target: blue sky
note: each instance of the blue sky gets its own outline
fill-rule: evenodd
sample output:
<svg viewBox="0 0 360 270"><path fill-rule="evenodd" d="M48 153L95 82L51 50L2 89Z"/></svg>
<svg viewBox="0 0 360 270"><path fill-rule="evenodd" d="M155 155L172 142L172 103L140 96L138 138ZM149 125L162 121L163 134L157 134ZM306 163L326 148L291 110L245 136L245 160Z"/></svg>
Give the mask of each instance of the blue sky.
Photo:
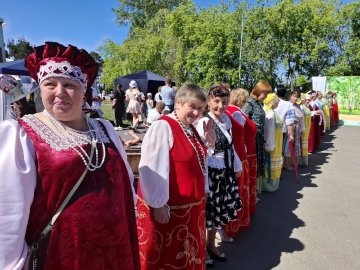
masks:
<svg viewBox="0 0 360 270"><path fill-rule="evenodd" d="M56 41L65 45L72 44L78 47L91 51L96 50L106 39L110 39L121 44L127 35L127 27L119 27L115 22L115 15L112 9L118 6L118 0L0 0L0 17L6 22L3 26L5 44L10 39L17 39L22 36L33 45L40 45L47 41ZM207 8L211 5L216 5L220 2L216 0L205 1L201 0L194 1L198 6Z"/></svg>
<svg viewBox="0 0 360 270"><path fill-rule="evenodd" d="M109 39L119 43L123 42L127 35L127 27L120 27L115 22L115 15L112 9L118 6L118 0L0 0L0 17L6 22L3 27L5 44L10 39L17 39L22 36L33 45L40 45L47 41L56 41L65 45L72 44L80 48L84 48L89 51L95 50L102 44L104 40ZM192 0L200 7L207 8L212 5L217 5L222 0ZM350 0L343 0L343 2L353 2Z"/></svg>

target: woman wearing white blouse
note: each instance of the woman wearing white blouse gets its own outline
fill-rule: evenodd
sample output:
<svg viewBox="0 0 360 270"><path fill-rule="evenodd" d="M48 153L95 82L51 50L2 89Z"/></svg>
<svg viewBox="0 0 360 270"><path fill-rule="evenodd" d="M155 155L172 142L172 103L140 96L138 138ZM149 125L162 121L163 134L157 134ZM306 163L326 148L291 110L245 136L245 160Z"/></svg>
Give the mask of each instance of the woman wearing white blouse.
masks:
<svg viewBox="0 0 360 270"><path fill-rule="evenodd" d="M202 126L211 122L215 123L216 141L213 155L208 159L209 190L209 194L206 206L206 212L207 242L207 251L212 258L221 261L226 261L226 257L224 253L220 253L215 244L215 235L217 229L221 229L221 226L227 224L228 222L237 218L237 211L242 208L238 187L236 179L240 176L242 169L242 165L240 160L234 149L232 142L231 127L231 119L224 113L228 104L229 96L230 92L225 85L220 84L211 88L208 93L208 103L209 113L198 122L198 132L202 137Z"/></svg>
<svg viewBox="0 0 360 270"><path fill-rule="evenodd" d="M207 178L207 149L192 124L199 116L205 106L206 96L201 88L193 84L183 85L177 92L175 99L175 111L171 114L165 115L151 125L143 140L139 172L140 176L138 192L137 215L138 232L140 245L140 257L142 269L205 269L205 195L208 191ZM215 142L214 124L209 123L201 128L208 146L213 146Z"/></svg>

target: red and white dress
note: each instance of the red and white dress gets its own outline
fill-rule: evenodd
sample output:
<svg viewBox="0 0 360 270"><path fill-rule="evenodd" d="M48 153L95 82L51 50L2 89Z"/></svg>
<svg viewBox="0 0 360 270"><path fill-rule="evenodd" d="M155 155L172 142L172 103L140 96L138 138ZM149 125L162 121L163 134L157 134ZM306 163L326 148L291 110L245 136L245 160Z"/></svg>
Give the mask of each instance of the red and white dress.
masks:
<svg viewBox="0 0 360 270"><path fill-rule="evenodd" d="M129 165L125 162L126 155L119 139L109 122L90 119L99 140L104 142L107 154L103 166L93 171L88 171L82 183L56 222L50 234L43 269L109 269L140 269L139 261L133 190L131 181L132 175ZM17 121L8 121L0 127L1 132L4 136L0 144L2 151L0 159L0 170L3 174L0 189L0 258L0 269L22 269L27 252L26 242L30 244L39 239L41 232L48 223L62 202L84 171L85 166L81 158L69 145L64 143L64 139L33 115L29 115ZM89 154L90 146L83 146ZM82 137L85 133L79 132L77 136Z"/></svg>
<svg viewBox="0 0 360 270"><path fill-rule="evenodd" d="M246 155L246 148L244 139L245 129L244 127L246 119L243 117L239 108L232 105L228 105L226 113L229 117L232 123L232 132L234 148L240 159L242 163L242 171L241 176L237 179L241 198L242 202L243 208L239 210L237 215L238 219L234 221L231 221L226 225L224 227L225 232L231 237L237 235L240 231L244 231L250 227L250 202L249 179L249 167Z"/></svg>
<svg viewBox="0 0 360 270"><path fill-rule="evenodd" d="M137 219L141 269L205 269L205 243L206 239L205 220L205 191L208 192L206 173L206 149L194 127L188 129L182 127L172 113L153 123L143 139L141 159L139 166L140 177L138 190ZM153 208L163 207L166 203L169 207L170 219L167 224L161 224L155 221L154 217ZM188 132L188 137L185 133L184 129Z"/></svg>
<svg viewBox="0 0 360 270"><path fill-rule="evenodd" d="M315 102L310 102L309 104L309 108L311 112L311 121L309 137L308 142L308 151L309 153L313 153L317 148L320 144L322 131L321 122L322 121L321 116L316 114L316 111L319 109Z"/></svg>

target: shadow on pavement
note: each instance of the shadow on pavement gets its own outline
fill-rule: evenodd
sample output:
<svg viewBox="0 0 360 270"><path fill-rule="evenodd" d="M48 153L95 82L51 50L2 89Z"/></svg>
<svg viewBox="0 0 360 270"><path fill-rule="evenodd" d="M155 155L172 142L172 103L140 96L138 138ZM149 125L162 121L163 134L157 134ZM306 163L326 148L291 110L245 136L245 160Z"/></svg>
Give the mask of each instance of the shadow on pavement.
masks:
<svg viewBox="0 0 360 270"><path fill-rule="evenodd" d="M321 173L321 165L327 162L328 158L334 152L332 141L335 137L333 133L336 127L322 137L322 141L316 153L309 155L309 166L304 168L299 168L300 180L296 179L295 173L283 170L279 190L273 193L262 193L260 196L261 201L257 204L257 213L252 219L250 229L238 235L233 243L219 243L221 251L225 252L228 258L227 263L215 262L215 269L223 269L262 270L272 269L280 263L281 253L291 253L303 250L305 247L303 243L297 239L290 237L294 229L306 226L306 224L293 213L303 198L303 195L299 193L303 188L316 188L317 184L313 182L314 176Z"/></svg>

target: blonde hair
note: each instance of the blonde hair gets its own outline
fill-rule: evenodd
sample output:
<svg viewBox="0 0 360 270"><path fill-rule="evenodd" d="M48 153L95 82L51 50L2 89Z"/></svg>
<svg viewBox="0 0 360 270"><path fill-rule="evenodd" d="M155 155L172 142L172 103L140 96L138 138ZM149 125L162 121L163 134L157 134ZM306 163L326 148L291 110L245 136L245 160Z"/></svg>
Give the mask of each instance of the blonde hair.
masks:
<svg viewBox="0 0 360 270"><path fill-rule="evenodd" d="M249 92L246 90L242 88L236 88L238 89L233 89L230 93L230 101L229 103L238 107L242 107L246 102L249 96Z"/></svg>
<svg viewBox="0 0 360 270"><path fill-rule="evenodd" d="M204 91L202 88L195 84L189 83L190 84L185 84L180 87L176 92L175 99L175 103L180 102L178 103L183 104L192 99L196 99L201 101L205 103L206 101L206 96Z"/></svg>

